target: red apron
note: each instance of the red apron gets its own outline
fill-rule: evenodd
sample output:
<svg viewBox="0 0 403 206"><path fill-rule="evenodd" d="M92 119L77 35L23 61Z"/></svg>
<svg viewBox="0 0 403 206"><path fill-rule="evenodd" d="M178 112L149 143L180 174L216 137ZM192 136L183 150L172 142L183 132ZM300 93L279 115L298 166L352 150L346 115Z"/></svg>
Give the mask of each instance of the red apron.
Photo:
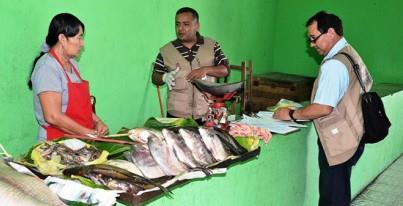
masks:
<svg viewBox="0 0 403 206"><path fill-rule="evenodd" d="M76 83L72 82L64 69L63 70L68 81L67 85L68 93L68 101L66 110L65 114L70 118L86 128L92 128L94 127L92 115L92 108L90 99L89 86L88 81L83 80L80 75L77 71L73 65L73 70L77 76L81 79L82 83ZM53 140L59 138L63 136L65 132L52 125L47 126L43 126L46 130L47 136L47 140ZM56 59L63 69L63 67L60 60L56 53L52 50L50 50L50 54Z"/></svg>

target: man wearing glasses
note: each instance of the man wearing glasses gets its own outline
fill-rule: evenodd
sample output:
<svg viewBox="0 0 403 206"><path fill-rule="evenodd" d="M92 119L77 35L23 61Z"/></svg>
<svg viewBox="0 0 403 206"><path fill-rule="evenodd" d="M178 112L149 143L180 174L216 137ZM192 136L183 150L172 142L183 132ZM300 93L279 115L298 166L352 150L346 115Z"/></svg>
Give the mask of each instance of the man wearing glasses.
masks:
<svg viewBox="0 0 403 206"><path fill-rule="evenodd" d="M316 50L324 58L321 64L318 76L314 84L311 99L311 104L301 109L295 110L291 110L287 108L280 109L274 114L274 118L293 121L310 119L314 121L314 124L319 137L318 143L319 151L319 166L320 170L319 185L319 194L320 192L319 204L328 206L332 205L337 206L349 205L351 200L350 179L352 166L356 163L362 154L364 149L364 144L360 142L364 132L361 105L361 88L350 62L341 52L349 54L360 67L359 73L368 92L372 85L372 79L368 72L367 68L359 55L343 36L343 32L342 21L335 15L321 11L312 16L306 23L308 39L310 46Z"/></svg>
<svg viewBox="0 0 403 206"><path fill-rule="evenodd" d="M167 108L167 117L172 117L193 118L201 125L203 119L208 110L208 104L201 92L196 89L190 82L193 79L201 79L214 82L216 77L223 77L227 75L229 66L228 60L221 49L219 43L209 38L201 36L199 32L199 15L194 9L187 7L183 7L176 12L175 21L175 28L177 39L168 43L161 48L154 65L152 80L155 85L160 85L167 84L169 90Z"/></svg>

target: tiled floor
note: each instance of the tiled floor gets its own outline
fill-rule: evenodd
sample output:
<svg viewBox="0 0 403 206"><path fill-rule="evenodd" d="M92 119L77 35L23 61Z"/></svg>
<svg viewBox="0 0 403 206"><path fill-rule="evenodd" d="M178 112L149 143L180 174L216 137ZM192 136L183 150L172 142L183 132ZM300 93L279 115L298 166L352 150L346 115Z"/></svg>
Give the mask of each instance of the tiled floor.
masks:
<svg viewBox="0 0 403 206"><path fill-rule="evenodd" d="M373 182L360 194L354 199L351 205L354 206L403 206L403 155L402 155L390 166Z"/></svg>

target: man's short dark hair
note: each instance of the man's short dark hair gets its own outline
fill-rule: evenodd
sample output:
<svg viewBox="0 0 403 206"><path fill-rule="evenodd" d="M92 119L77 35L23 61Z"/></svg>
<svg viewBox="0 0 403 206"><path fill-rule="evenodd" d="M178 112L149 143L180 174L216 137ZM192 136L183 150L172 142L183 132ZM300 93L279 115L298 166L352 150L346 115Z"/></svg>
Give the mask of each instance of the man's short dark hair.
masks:
<svg viewBox="0 0 403 206"><path fill-rule="evenodd" d="M197 23L199 20L199 16L197 11L192 8L188 7L184 7L180 8L178 11L177 9L176 15L183 13L191 13L194 19L196 19Z"/></svg>
<svg viewBox="0 0 403 206"><path fill-rule="evenodd" d="M317 29L322 33L326 33L329 28L333 28L335 31L339 36L343 36L343 28L341 19L337 16L333 14L330 14L324 11L320 11L310 18L306 23L306 27L310 26L315 20L317 23Z"/></svg>

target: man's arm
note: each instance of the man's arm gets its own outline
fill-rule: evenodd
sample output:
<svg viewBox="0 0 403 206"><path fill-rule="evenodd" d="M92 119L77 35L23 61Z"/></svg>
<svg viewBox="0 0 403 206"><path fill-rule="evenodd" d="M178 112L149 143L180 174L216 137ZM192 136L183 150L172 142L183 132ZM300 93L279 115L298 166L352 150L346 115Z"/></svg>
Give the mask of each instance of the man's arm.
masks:
<svg viewBox="0 0 403 206"><path fill-rule="evenodd" d="M162 76L168 71L165 66L163 58L160 52L157 56L155 63L154 61L154 66L152 76L152 82L156 85L163 85L164 83L162 79Z"/></svg>
<svg viewBox="0 0 403 206"><path fill-rule="evenodd" d="M206 76L206 75L211 76L218 77L222 77L227 76L228 72L228 68L226 66L222 65L216 65L218 66L203 67L194 70L190 73L188 74L187 79L188 80L196 79L200 79Z"/></svg>
<svg viewBox="0 0 403 206"><path fill-rule="evenodd" d="M293 118L299 120L310 120L319 118L328 115L333 111L333 107L331 106L313 103L301 109L296 110L293 114ZM273 115L274 119L287 120L291 120L291 118L289 114L290 109L288 108L279 108Z"/></svg>
<svg viewBox="0 0 403 206"><path fill-rule="evenodd" d="M349 78L348 74L347 69L344 64L337 60L330 60L322 65L320 75L319 82L319 86L312 104L309 105L302 109L296 110L293 114L294 119L310 120L322 117L330 114L336 106L343 96L348 87L349 82ZM273 116L274 118L284 120L290 120L289 111L291 110L283 108L275 112Z"/></svg>
<svg viewBox="0 0 403 206"><path fill-rule="evenodd" d="M214 48L214 65L216 66L202 67L200 68L192 71L187 77L188 80L194 79L198 79L202 78L207 75L209 76L220 77L224 77L228 75L229 73L229 63L218 42L216 42Z"/></svg>

